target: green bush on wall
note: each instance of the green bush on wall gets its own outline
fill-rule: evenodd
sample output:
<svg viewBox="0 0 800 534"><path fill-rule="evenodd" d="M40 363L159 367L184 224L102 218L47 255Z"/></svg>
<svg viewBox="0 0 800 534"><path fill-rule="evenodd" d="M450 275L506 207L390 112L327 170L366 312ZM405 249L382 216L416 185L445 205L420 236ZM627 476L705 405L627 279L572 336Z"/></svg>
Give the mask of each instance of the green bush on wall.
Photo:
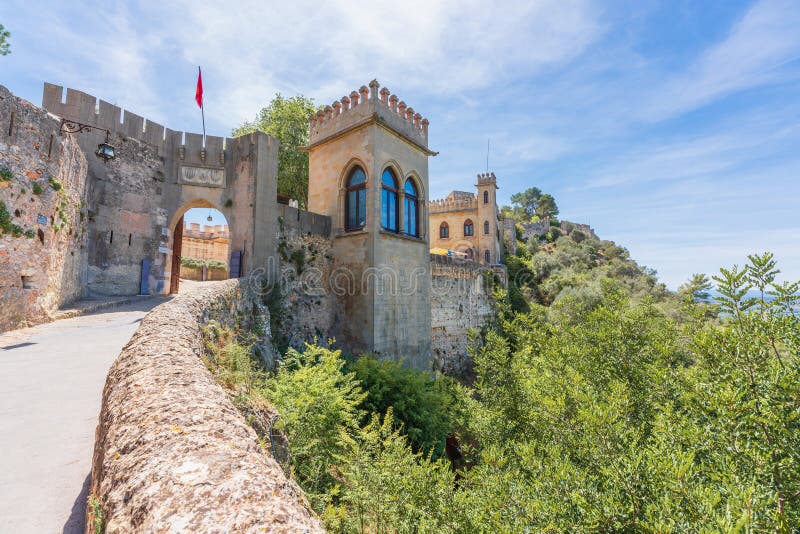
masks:
<svg viewBox="0 0 800 534"><path fill-rule="evenodd" d="M0 181L9 181L13 178L13 174L11 170L7 168L2 168L4 169L0 169Z"/></svg>
<svg viewBox="0 0 800 534"><path fill-rule="evenodd" d="M229 266L224 262L217 260L209 260L187 257L181 257L181 265L188 268L201 268L205 265L208 269L227 270Z"/></svg>

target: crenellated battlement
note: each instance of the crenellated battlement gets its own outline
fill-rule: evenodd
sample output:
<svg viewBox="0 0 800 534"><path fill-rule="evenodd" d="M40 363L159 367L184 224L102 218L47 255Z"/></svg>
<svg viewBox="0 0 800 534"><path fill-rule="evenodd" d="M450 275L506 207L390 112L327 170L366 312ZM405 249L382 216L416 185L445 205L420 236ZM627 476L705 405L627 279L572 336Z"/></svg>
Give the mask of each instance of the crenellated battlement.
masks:
<svg viewBox="0 0 800 534"><path fill-rule="evenodd" d="M477 200L474 196L468 199L456 198L450 198L434 200L429 201L429 213L439 213L453 211L470 210L478 209L478 204Z"/></svg>
<svg viewBox="0 0 800 534"><path fill-rule="evenodd" d="M478 182L477 183L478 186L485 185L496 185L497 182L495 174L492 172L487 173L481 173L477 175Z"/></svg>
<svg viewBox="0 0 800 534"><path fill-rule="evenodd" d="M158 150L159 155L173 154L175 158L183 163L207 166L224 166L226 158L226 149L230 150L248 137L229 138L207 135L203 147L203 134L171 130L162 125L78 90L67 88L66 99L63 99L64 91L62 86L46 83L44 85L42 108L64 119L71 120L109 130L112 135L119 135L138 140L154 147ZM90 132L82 135L104 136L103 132Z"/></svg>
<svg viewBox="0 0 800 534"><path fill-rule="evenodd" d="M395 95L386 87L381 88L377 80L372 80L368 86L363 86L329 105L309 117L310 141L312 145L323 141L337 134L375 119L415 143L425 148L428 146L428 129L429 121Z"/></svg>

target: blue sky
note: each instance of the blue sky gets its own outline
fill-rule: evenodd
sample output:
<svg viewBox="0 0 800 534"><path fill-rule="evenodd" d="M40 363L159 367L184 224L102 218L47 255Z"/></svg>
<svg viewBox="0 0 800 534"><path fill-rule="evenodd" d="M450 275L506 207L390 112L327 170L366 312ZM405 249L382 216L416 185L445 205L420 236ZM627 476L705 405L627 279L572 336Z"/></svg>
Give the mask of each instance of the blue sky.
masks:
<svg viewBox="0 0 800 534"><path fill-rule="evenodd" d="M0 82L18 95L39 104L43 80L80 89L176 129L200 131L200 117L193 99L197 65L203 65L208 133L222 136L250 117L276 93L302 93L325 105L375 78L430 120L430 146L441 153L430 162L430 185L435 198L454 188L469 189L485 166L487 137L491 139L490 169L499 176L501 203L513 193L534 185L556 196L563 218L592 224L600 235L626 246L637 260L653 269L673 289L694 272L714 273L720 267L743 262L747 254L767 250L775 252L787 279L800 279L800 209L800 5L797 0L726 1L617 1L566 0L488 3L484 1L328 2L142 2L138 3L38 2L7 0L0 9L0 20L12 34L12 54L0 59Z"/></svg>

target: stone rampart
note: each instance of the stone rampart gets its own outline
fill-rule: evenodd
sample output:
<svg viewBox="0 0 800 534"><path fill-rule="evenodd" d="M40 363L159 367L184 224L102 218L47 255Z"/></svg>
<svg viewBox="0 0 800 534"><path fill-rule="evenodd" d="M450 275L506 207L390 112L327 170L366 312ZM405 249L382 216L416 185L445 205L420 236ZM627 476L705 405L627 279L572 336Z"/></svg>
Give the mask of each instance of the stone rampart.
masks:
<svg viewBox="0 0 800 534"><path fill-rule="evenodd" d="M505 266L486 267L476 262L461 260L431 254L431 307L432 349L435 368L447 374L459 376L470 373L471 365L467 350L470 329L480 329L490 325L496 314L493 292L495 283L506 285Z"/></svg>
<svg viewBox="0 0 800 534"><path fill-rule="evenodd" d="M213 319L228 325L235 321L244 326L255 321L267 322L268 315L244 278L203 285L154 309L142 321L141 326L113 364L105 386L93 460L91 498L87 511L87 533L93 532L92 502L103 511L105 533L155 532L323 532L320 522L304 507L302 494L295 484L286 478L280 466L260 447L257 436L200 359L204 349L200 325ZM261 324L259 328L269 331L269 324Z"/></svg>
<svg viewBox="0 0 800 534"><path fill-rule="evenodd" d="M331 233L331 217L303 210L283 204L278 204L279 227L279 231L286 235L315 235L325 237L330 237Z"/></svg>
<svg viewBox="0 0 800 534"><path fill-rule="evenodd" d="M220 210L229 225L230 250L239 254L242 273L265 268L275 263L277 172L278 141L258 131L235 138L206 136L204 145L203 134L175 131L83 92L68 87L63 100L64 88L45 83L42 104L43 109L62 118L75 131L81 123L97 128L64 135L75 138L86 156L88 171L85 200L89 214L87 229L88 273L86 284L90 291L106 295L138 294L144 284L147 293L171 293L175 230L180 218L187 209L200 207ZM93 155L99 142L106 140L106 129L110 143L116 148L116 158L104 162ZM142 274L143 259L149 270Z"/></svg>
<svg viewBox="0 0 800 534"><path fill-rule="evenodd" d="M0 199L0 332L47 320L50 313L81 296L85 287L86 263L86 214L83 204L88 163L74 138L59 135L59 121L32 104L11 94L5 87L0 86Z"/></svg>

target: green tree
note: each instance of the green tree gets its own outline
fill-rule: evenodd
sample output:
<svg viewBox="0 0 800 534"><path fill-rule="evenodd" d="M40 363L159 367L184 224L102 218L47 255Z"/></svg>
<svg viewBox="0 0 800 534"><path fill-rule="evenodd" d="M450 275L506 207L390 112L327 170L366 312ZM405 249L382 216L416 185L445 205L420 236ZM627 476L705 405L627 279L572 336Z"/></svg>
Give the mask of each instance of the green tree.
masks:
<svg viewBox="0 0 800 534"><path fill-rule="evenodd" d="M365 355L347 366L347 371L352 371L362 387L368 394L361 407L369 413L387 414L392 409L395 419L402 425L402 429L413 449L424 454L432 453L435 458L443 456L446 438L453 432L460 421L464 405L466 394L456 382L446 377L437 377L430 373L404 367L399 361L381 360Z"/></svg>
<svg viewBox="0 0 800 534"><path fill-rule="evenodd" d="M511 195L511 202L515 205L512 212L521 219L520 220L530 221L533 216L536 215L536 208L542 193L540 189L536 187L532 187L522 192Z"/></svg>
<svg viewBox="0 0 800 534"><path fill-rule="evenodd" d="M6 30L2 24L0 24L0 55L7 55L11 53L9 40L12 35Z"/></svg>
<svg viewBox="0 0 800 534"><path fill-rule="evenodd" d="M261 131L276 138L280 143L278 157L278 193L285 195L297 200L302 208L307 205L308 189L308 154L297 149L309 143L308 117L317 110L312 100L301 95L287 98L278 93L267 107L263 108L253 121L244 123L233 131L233 136L239 136L256 131Z"/></svg>
<svg viewBox="0 0 800 534"><path fill-rule="evenodd" d="M560 213L553 196L545 193L538 198L535 209L535 213L539 218L541 220L549 220L554 218Z"/></svg>
<svg viewBox="0 0 800 534"><path fill-rule="evenodd" d="M279 427L285 430L289 444L294 473L316 510L323 509L330 497L328 493L335 483L330 468L345 450L342 436L356 433L363 413L360 406L366 396L352 373L342 372L345 362L341 357L341 353L309 345L303 353L290 349L280 366L276 376L268 380L263 393L280 413Z"/></svg>
<svg viewBox="0 0 800 534"><path fill-rule="evenodd" d="M689 296L694 300L707 301L709 297L709 290L712 286L711 282L707 275L700 273L695 273L687 282L678 288L678 292L680 295Z"/></svg>

